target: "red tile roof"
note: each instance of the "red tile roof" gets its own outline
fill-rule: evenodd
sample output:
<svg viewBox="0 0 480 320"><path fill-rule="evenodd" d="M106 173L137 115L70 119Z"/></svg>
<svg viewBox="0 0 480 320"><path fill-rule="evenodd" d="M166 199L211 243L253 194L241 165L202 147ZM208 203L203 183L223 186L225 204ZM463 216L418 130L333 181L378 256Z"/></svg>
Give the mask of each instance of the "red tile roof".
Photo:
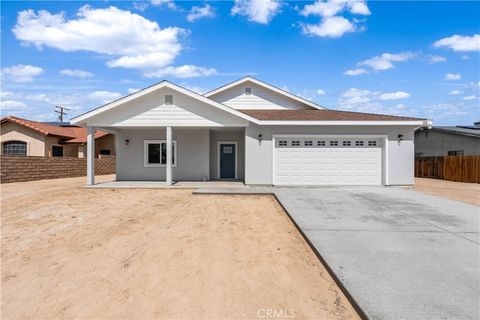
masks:
<svg viewBox="0 0 480 320"><path fill-rule="evenodd" d="M259 120L272 121L405 121L426 120L417 118L377 114L343 111L323 109L319 110L279 110L245 109L239 110L240 111Z"/></svg>
<svg viewBox="0 0 480 320"><path fill-rule="evenodd" d="M2 117L0 123L10 122L18 124L31 129L37 132L47 136L56 136L65 138L65 143L86 143L87 132L86 128L79 127L75 126L69 126L63 127L25 119L20 118L12 116L5 116L7 117ZM101 131L96 131L95 138L99 138L104 136L109 133Z"/></svg>

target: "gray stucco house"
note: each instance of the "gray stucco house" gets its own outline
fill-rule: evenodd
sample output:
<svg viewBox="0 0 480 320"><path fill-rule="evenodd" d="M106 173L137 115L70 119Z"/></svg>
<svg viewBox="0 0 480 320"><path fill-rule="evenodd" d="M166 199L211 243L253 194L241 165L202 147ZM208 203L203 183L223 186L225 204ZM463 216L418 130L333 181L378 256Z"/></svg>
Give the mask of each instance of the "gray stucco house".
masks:
<svg viewBox="0 0 480 320"><path fill-rule="evenodd" d="M415 133L415 157L434 156L444 156L448 155L452 156L459 155L480 155L480 122L475 122L473 126L436 126L429 129L424 127L417 129Z"/></svg>
<svg viewBox="0 0 480 320"><path fill-rule="evenodd" d="M430 121L424 119L330 110L281 89L248 76L202 95L167 81L163 81L154 85L85 113L71 120L72 124L88 127L89 134L87 153L94 154L93 135L96 129L115 134L117 161L116 180L158 180L170 185L173 181L190 180L238 179L249 185L411 185L414 180L414 132L417 128L430 125ZM93 157L87 156L88 185L94 184Z"/></svg>

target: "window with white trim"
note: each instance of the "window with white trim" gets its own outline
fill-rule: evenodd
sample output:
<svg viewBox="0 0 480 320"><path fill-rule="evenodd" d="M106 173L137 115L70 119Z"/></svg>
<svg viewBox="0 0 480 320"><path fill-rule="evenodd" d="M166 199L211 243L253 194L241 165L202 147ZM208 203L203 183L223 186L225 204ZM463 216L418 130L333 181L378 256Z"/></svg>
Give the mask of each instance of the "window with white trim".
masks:
<svg viewBox="0 0 480 320"><path fill-rule="evenodd" d="M351 146L351 141L346 140L342 142L342 145L345 146Z"/></svg>
<svg viewBox="0 0 480 320"><path fill-rule="evenodd" d="M13 140L15 141L8 141L3 143L2 146L3 155L20 156L26 156L27 154L27 143L23 141L19 141Z"/></svg>
<svg viewBox="0 0 480 320"><path fill-rule="evenodd" d="M287 146L287 141L283 140L280 140L279 142L279 146Z"/></svg>
<svg viewBox="0 0 480 320"><path fill-rule="evenodd" d="M377 141L373 141L375 140L371 141L368 141L368 146L377 146Z"/></svg>
<svg viewBox="0 0 480 320"><path fill-rule="evenodd" d="M358 140L356 141L355 142L355 146L359 147L363 147L364 145L364 141Z"/></svg>
<svg viewBox="0 0 480 320"><path fill-rule="evenodd" d="M325 141L317 141L317 146L325 146L326 145Z"/></svg>
<svg viewBox="0 0 480 320"><path fill-rule="evenodd" d="M165 95L165 105L173 105L173 95Z"/></svg>
<svg viewBox="0 0 480 320"><path fill-rule="evenodd" d="M147 167L162 167L166 166L167 160L167 144L165 140L144 140L144 165ZM172 144L172 166L176 167L177 163L177 141L173 139Z"/></svg>
<svg viewBox="0 0 480 320"><path fill-rule="evenodd" d="M304 141L304 146L312 146L313 145L313 141L307 140L309 141Z"/></svg>
<svg viewBox="0 0 480 320"><path fill-rule="evenodd" d="M300 146L300 141L295 140L291 142L291 145L294 146Z"/></svg>
<svg viewBox="0 0 480 320"><path fill-rule="evenodd" d="M338 142L339 141L334 140L330 141L330 146L338 146Z"/></svg>

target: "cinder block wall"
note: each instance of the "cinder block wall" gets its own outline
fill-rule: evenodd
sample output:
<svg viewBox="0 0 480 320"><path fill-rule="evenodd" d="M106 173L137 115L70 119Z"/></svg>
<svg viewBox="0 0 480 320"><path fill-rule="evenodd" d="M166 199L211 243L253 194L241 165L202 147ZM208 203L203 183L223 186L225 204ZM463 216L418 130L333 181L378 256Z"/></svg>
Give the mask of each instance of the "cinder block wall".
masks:
<svg viewBox="0 0 480 320"><path fill-rule="evenodd" d="M86 158L66 157L48 157L26 156L2 156L0 158L0 182L5 183L51 179L73 177L86 176ZM101 155L101 158L95 160L95 175L115 174L116 170L115 161L115 156L107 156Z"/></svg>

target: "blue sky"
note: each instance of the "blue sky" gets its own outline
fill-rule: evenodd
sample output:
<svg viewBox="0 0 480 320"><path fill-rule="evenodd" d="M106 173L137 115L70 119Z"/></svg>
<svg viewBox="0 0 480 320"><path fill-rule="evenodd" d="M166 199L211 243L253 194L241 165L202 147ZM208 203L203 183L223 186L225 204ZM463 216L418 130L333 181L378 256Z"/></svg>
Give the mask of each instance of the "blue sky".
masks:
<svg viewBox="0 0 480 320"><path fill-rule="evenodd" d="M88 2L22 1L1 1L1 89L2 115L10 114L42 121L55 121L54 105L62 105L71 108L69 117L165 79L199 92L205 92L248 74L333 109L433 118L434 125L470 124L480 119L480 2L355 1L343 0L286 2L271 0L223 2L177 2L165 0L131 2L101 1Z"/></svg>

